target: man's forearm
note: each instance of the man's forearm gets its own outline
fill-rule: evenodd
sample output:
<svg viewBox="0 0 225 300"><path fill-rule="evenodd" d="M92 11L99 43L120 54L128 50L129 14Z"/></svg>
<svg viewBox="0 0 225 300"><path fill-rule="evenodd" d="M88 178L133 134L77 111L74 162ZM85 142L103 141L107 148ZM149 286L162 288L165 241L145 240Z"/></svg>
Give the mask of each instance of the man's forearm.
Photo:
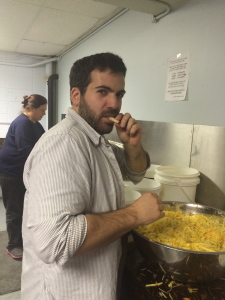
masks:
<svg viewBox="0 0 225 300"><path fill-rule="evenodd" d="M154 195L150 193L146 193L139 198L133 203L129 206L112 212L100 214L89 214L85 215L87 220L87 233L84 241L80 248L76 251L75 256L87 254L111 243L120 238L125 234L131 230L136 228L140 225L148 224L155 221L160 218L164 216L163 210L163 206L158 198Z"/></svg>
<svg viewBox="0 0 225 300"><path fill-rule="evenodd" d="M76 251L75 256L83 255L96 250L107 245L120 238L125 234L139 225L137 217L131 206L127 208L121 209L116 211L102 214L89 214L85 215L87 220L88 228L86 237L81 247Z"/></svg>
<svg viewBox="0 0 225 300"><path fill-rule="evenodd" d="M146 154L141 144L137 147L132 147L125 145L124 146L125 156L126 162L128 166L133 172L137 172L138 173L142 172L147 168L148 164L148 160Z"/></svg>

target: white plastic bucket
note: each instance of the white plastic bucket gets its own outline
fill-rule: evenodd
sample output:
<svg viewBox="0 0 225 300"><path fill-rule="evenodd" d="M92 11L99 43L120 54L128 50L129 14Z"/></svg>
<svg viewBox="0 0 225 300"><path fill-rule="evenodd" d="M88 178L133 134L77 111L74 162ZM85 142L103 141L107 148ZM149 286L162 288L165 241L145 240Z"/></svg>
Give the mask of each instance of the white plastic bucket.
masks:
<svg viewBox="0 0 225 300"><path fill-rule="evenodd" d="M137 184L134 184L130 181L124 181L124 184L126 188L135 190L143 194L147 192L155 193L159 195L162 189L162 187L160 183L153 179L151 179L143 178L142 181Z"/></svg>
<svg viewBox="0 0 225 300"><path fill-rule="evenodd" d="M196 194L196 188L200 181L199 175L200 175L199 171L195 169L187 167L175 166L160 166L156 168L156 173L154 177L156 181L160 182L162 186L162 191L160 196L163 201L170 201L189 202L194 203Z"/></svg>
<svg viewBox="0 0 225 300"><path fill-rule="evenodd" d="M132 203L138 199L141 195L142 194L137 191L132 189L130 189L125 187L124 192L125 190L125 206L132 204Z"/></svg>

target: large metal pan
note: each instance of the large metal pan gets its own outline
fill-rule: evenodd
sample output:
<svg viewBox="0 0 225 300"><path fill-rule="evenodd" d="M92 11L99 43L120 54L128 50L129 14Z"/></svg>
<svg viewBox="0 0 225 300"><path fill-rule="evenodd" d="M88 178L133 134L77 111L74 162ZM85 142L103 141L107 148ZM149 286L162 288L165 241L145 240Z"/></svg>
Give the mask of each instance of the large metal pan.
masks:
<svg viewBox="0 0 225 300"><path fill-rule="evenodd" d="M219 278L225 276L225 252L205 252L186 250L151 241L135 230L132 231L132 232L135 245L144 258L151 263L159 263L162 268L168 273L173 276L174 279L183 282L205 282L214 280ZM224 218L225 216L225 212L214 208L202 205L179 202L164 202L165 210L171 210L175 211L180 210L186 213L190 212L194 214L204 214L215 215Z"/></svg>

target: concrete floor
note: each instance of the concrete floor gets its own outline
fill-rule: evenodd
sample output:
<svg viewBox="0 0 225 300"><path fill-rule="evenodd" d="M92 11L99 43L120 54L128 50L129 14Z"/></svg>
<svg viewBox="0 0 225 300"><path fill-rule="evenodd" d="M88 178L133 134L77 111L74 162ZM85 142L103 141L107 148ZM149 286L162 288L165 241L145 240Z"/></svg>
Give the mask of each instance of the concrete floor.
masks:
<svg viewBox="0 0 225 300"><path fill-rule="evenodd" d="M0 198L0 231L4 231L6 230L5 213L5 207L4 209L2 198ZM4 295L0 295L0 300L20 300L21 298L20 294L21 295L20 291L16 292Z"/></svg>

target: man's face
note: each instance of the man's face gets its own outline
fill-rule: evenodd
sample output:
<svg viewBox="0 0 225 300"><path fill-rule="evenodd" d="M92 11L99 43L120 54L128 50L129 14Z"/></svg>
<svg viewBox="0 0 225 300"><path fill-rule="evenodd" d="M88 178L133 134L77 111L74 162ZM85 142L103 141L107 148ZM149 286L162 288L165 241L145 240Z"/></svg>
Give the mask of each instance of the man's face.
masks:
<svg viewBox="0 0 225 300"><path fill-rule="evenodd" d="M123 74L119 73L112 73L108 70L103 72L97 71L99 70L94 70L91 74L91 81L87 88L85 93L83 97L81 97L78 110L79 115L86 120L87 123L97 132L101 135L106 134L111 132L113 128L113 123L107 118L116 116L120 111L122 103L122 97L124 96L125 92L124 88L125 82Z"/></svg>

